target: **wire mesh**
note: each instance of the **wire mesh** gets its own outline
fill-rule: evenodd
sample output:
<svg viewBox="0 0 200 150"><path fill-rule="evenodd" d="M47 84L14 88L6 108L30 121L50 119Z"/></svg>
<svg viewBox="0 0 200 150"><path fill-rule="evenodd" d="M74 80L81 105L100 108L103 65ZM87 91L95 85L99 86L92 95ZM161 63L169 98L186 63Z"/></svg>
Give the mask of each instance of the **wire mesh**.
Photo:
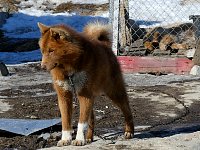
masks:
<svg viewBox="0 0 200 150"><path fill-rule="evenodd" d="M200 0L128 0L110 0L110 14L111 22L113 26L113 46L115 52L117 48L117 55L145 56L153 55L154 56L164 56L168 55L173 56L184 57L186 52L191 49L195 49L196 45L196 41L200 34L199 27L200 9L198 9L200 5Z"/></svg>

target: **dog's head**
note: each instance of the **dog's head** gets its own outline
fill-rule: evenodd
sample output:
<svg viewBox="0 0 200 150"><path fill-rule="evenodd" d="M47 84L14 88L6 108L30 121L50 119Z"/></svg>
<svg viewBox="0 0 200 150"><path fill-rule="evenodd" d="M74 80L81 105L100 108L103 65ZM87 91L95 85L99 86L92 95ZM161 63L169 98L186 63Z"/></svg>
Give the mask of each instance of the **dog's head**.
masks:
<svg viewBox="0 0 200 150"><path fill-rule="evenodd" d="M38 27L39 27L41 33L41 37L39 41L39 45L41 50L42 56L42 58L41 67L50 71L55 68L58 67L65 68L66 65L72 65L77 59L80 56L81 52L79 45L77 33L71 29L67 27L62 25L52 26L47 26L40 23L38 23Z"/></svg>

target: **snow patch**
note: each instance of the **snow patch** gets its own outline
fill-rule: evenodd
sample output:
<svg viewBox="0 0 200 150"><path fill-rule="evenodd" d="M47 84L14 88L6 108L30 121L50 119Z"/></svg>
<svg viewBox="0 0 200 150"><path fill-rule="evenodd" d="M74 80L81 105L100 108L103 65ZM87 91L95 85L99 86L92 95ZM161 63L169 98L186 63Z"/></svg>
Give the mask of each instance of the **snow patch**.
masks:
<svg viewBox="0 0 200 150"><path fill-rule="evenodd" d="M0 99L0 113L4 113L12 108L11 107L8 103L6 103L4 99Z"/></svg>

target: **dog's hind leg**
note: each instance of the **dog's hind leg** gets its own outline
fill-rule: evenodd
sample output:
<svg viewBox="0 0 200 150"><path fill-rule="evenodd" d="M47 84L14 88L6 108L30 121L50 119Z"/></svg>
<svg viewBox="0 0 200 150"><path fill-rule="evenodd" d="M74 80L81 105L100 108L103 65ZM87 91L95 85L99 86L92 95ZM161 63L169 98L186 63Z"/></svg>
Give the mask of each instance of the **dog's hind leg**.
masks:
<svg viewBox="0 0 200 150"><path fill-rule="evenodd" d="M86 137L86 143L91 143L93 141L94 127L94 120L95 116L94 115L94 111L92 110L89 117L88 124L88 129Z"/></svg>
<svg viewBox="0 0 200 150"><path fill-rule="evenodd" d="M123 114L125 118L125 131L124 135L126 139L129 139L133 137L134 133L134 124L132 115L131 110L129 104L128 97L125 88L122 83L116 81L115 84L114 86L113 84L113 88L109 88L109 91L106 92L107 95L113 102L115 104L119 107ZM111 83L110 86L112 86Z"/></svg>
<svg viewBox="0 0 200 150"><path fill-rule="evenodd" d="M78 97L80 106L80 113L78 127L77 132L76 139L72 141L72 145L79 146L85 145L86 143L86 133L88 130L88 121L91 119L89 119L93 106L94 101L92 97L87 94L85 94L86 93L88 92L83 92L84 94L82 94L80 97L80 93ZM90 129L89 130L90 132Z"/></svg>

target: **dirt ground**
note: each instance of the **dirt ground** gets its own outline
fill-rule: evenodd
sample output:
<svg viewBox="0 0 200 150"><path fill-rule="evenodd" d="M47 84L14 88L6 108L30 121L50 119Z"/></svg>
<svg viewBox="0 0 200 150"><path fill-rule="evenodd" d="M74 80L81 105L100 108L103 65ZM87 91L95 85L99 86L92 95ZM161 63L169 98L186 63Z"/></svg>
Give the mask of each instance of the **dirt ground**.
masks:
<svg viewBox="0 0 200 150"><path fill-rule="evenodd" d="M188 106L183 101L182 103L181 98L184 94L184 82L178 82L178 88L170 85L142 86L133 86L127 85L127 90L130 100L130 104L133 114L136 126L142 125L145 126L150 126L149 128L141 129L136 128L136 132L151 133L151 136L160 137L169 134L163 129L175 127L185 124L191 124L200 123L200 110L198 109L200 104L198 101ZM48 119L59 118L60 114L58 108L56 94L53 90L50 75L39 68L39 63L35 63L23 66L16 66L8 67L11 73L11 77L1 77L2 86L0 89L0 98L4 98L4 103L10 104L11 108L0 113L0 118L31 119ZM102 138L105 140L113 140L113 141L122 135L123 127L123 116L119 110L112 103L112 102L103 95L96 99L94 109L96 116L95 136ZM23 136L1 131L0 134L0 149L18 149L22 150L29 149L36 149L54 146L60 138L60 134L55 134L61 132L61 125L58 124L54 126L37 132L27 136ZM78 103L74 100L74 108L73 127L76 131L79 110ZM153 100L151 96L156 97L165 101L170 101L170 98L174 100L173 105L179 106L179 108L167 103L166 104ZM117 133L111 137L102 136L109 131L116 131ZM41 137L41 135L47 133L51 135L46 139ZM168 113L168 115L159 114L160 111L164 113ZM175 115L176 116L170 116L172 111ZM149 94L149 97L144 95ZM45 79L49 79L46 82ZM191 81L186 82L190 83Z"/></svg>

